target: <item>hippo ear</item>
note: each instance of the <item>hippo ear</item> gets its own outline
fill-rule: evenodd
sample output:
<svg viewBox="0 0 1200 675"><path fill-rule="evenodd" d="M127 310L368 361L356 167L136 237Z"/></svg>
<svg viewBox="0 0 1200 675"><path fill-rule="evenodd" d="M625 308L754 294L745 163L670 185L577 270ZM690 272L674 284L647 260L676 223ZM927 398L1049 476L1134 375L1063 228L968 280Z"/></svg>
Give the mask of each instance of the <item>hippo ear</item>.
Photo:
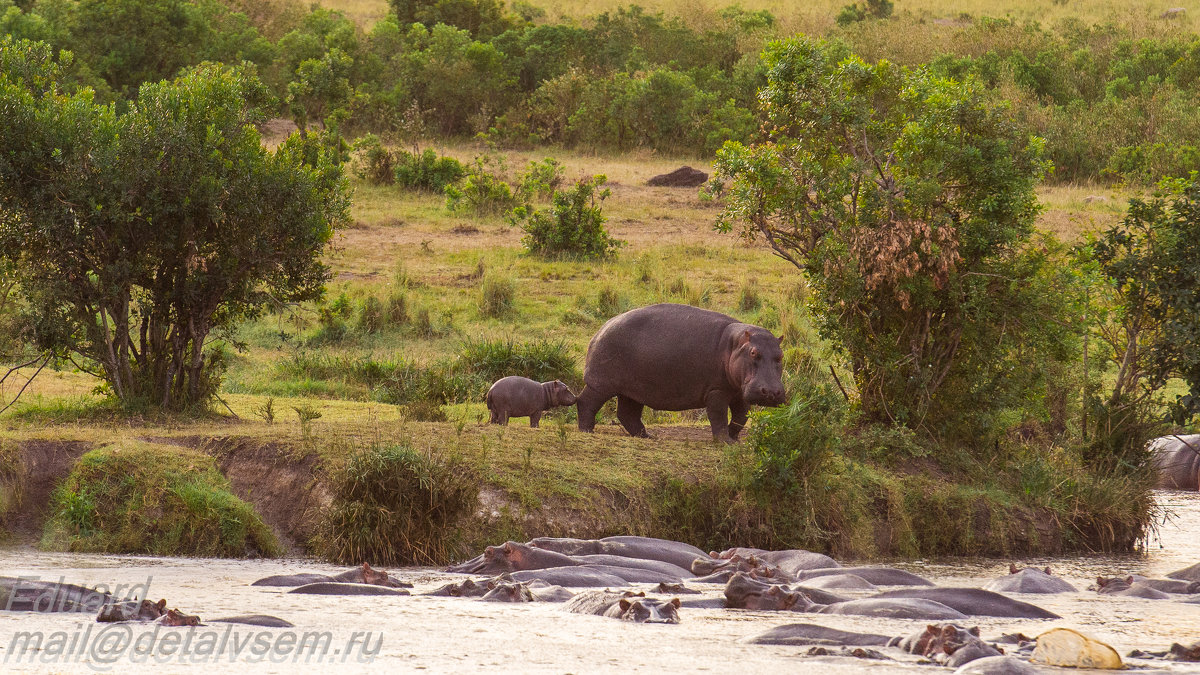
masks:
<svg viewBox="0 0 1200 675"><path fill-rule="evenodd" d="M926 632L931 633L940 633L940 626L936 624L928 624L926 628Z"/></svg>
<svg viewBox="0 0 1200 675"><path fill-rule="evenodd" d="M1015 564L1011 563L1010 564L1010 574L1015 574L1019 572L1019 571Z"/></svg>
<svg viewBox="0 0 1200 675"><path fill-rule="evenodd" d="M1097 579L1097 585L1102 588L1103 587L1107 584L1107 580L1102 576L1098 576Z"/></svg>
<svg viewBox="0 0 1200 675"><path fill-rule="evenodd" d="M619 600L619 605L622 612L627 611L633 604L627 599L623 598Z"/></svg>
<svg viewBox="0 0 1200 675"><path fill-rule="evenodd" d="M672 598L669 604L674 606L676 609L680 608L681 604L681 603L680 599L676 597L677 598Z"/></svg>
<svg viewBox="0 0 1200 675"><path fill-rule="evenodd" d="M153 605L157 607L159 612L163 612L166 606L166 602L165 597L158 602Z"/></svg>
<svg viewBox="0 0 1200 675"><path fill-rule="evenodd" d="M1048 566L1044 568L1044 570L1045 574L1049 575L1053 575L1052 574L1051 568Z"/></svg>
<svg viewBox="0 0 1200 675"><path fill-rule="evenodd" d="M1134 582L1134 577L1132 576L1128 576L1125 580L1125 582L1132 585Z"/></svg>
<svg viewBox="0 0 1200 675"><path fill-rule="evenodd" d="M744 345L750 342L752 338L752 333L747 329L739 336L738 341L739 346Z"/></svg>
<svg viewBox="0 0 1200 675"><path fill-rule="evenodd" d="M968 632L972 635L978 637L980 636L981 632L980 633L980 628L978 626L971 628Z"/></svg>

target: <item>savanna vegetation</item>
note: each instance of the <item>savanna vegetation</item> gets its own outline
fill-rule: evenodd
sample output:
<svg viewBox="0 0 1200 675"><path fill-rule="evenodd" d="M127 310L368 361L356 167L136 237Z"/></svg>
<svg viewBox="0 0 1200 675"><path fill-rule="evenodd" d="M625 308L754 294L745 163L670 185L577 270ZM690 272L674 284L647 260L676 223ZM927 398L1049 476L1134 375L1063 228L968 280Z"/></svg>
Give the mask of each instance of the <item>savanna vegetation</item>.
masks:
<svg viewBox="0 0 1200 675"><path fill-rule="evenodd" d="M969 554L1135 548L1153 510L1144 441L1200 412L1197 336L1200 44L1190 16L1148 7L979 7L879 2L652 9L488 0L299 3L220 0L0 0L0 418L0 520L21 509L34 440L109 444L82 457L53 493L42 545L66 549L226 555L275 554L280 547L220 475L247 442L329 499L288 533L302 548L333 560L434 563L503 537L641 532L709 546L807 547L847 556ZM715 448L696 413L650 413L654 441L573 431L573 410L558 410L540 430L488 427L481 397L493 380L513 373L580 386L583 349L603 321L631 308L663 300L709 307L767 327L783 338L789 405L755 413L744 444ZM703 191L644 187L645 179L687 163L714 169ZM283 489L267 474L238 488L252 498ZM167 510L154 529L137 514Z"/></svg>

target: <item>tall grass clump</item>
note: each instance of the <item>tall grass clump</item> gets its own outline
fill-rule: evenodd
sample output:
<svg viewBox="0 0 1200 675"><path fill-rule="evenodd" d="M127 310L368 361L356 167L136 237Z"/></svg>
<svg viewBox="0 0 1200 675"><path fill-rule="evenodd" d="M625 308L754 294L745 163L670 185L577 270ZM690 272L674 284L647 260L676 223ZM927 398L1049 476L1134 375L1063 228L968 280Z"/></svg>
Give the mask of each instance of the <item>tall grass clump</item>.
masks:
<svg viewBox="0 0 1200 675"><path fill-rule="evenodd" d="M480 292L478 304L480 312L483 316L493 318L500 318L510 314L515 308L516 284L514 278L493 274L486 274L480 284Z"/></svg>
<svg viewBox="0 0 1200 675"><path fill-rule="evenodd" d="M479 478L471 467L456 458L433 457L400 445L365 448L352 454L333 478L333 503L325 513L317 541L319 554L333 563L355 564L368 561L384 564L441 564L456 556L460 522L472 514L478 502Z"/></svg>
<svg viewBox="0 0 1200 675"><path fill-rule="evenodd" d="M539 381L546 381L558 379L568 383L577 383L582 380L568 344L561 340L539 340L528 342L516 342L511 339L480 340L466 340L460 354L458 364L461 369L477 376L484 382L489 383L509 375L518 375Z"/></svg>
<svg viewBox="0 0 1200 675"><path fill-rule="evenodd" d="M83 455L65 480L55 489L50 502L50 517L46 524L41 545L45 549L87 552L236 557L278 556L283 552L276 538L252 507L232 494L229 482L217 469L214 458L198 451L136 442L125 442L93 450Z"/></svg>

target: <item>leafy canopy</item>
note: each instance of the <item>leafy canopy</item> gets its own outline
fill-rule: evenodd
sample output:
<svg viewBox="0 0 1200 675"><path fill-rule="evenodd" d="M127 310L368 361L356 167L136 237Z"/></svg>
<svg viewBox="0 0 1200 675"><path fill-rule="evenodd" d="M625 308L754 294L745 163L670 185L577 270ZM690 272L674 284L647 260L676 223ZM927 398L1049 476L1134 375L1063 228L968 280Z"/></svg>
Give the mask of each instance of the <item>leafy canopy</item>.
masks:
<svg viewBox="0 0 1200 675"><path fill-rule="evenodd" d="M814 288L813 303L819 329L847 357L867 419L888 420L942 432L977 434L994 429L994 416L1007 407L1022 406L1039 383L1040 369L1028 367L1031 359L1065 359L1074 334L1062 322L1064 296L1047 262L1058 253L1050 242L1032 246L1033 224L1039 209L1033 187L1046 171L1041 140L1022 133L1003 106L992 103L976 84L937 77L922 68L902 68L888 62L866 63L836 43L796 39L771 43L764 55L768 84L759 93L766 141L752 146L729 141L719 153L712 189L728 198L717 228L751 238L764 237L777 254L805 272Z"/></svg>

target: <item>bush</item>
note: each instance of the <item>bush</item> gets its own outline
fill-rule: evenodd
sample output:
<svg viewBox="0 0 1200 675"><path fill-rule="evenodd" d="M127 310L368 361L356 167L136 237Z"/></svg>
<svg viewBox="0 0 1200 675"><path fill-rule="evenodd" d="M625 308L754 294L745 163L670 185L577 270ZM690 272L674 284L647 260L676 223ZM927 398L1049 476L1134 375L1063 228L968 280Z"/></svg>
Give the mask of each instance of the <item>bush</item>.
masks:
<svg viewBox="0 0 1200 675"><path fill-rule="evenodd" d="M357 175L368 182L375 185L391 185L395 180L395 159L392 153L382 146L380 139L375 134L367 134L354 141L353 148Z"/></svg>
<svg viewBox="0 0 1200 675"><path fill-rule="evenodd" d="M564 169L560 162L552 158L545 158L540 162L530 161L518 184L518 192L529 200L536 199L547 200L551 198L562 184Z"/></svg>
<svg viewBox="0 0 1200 675"><path fill-rule="evenodd" d="M396 153L394 176L395 181L401 188L438 193L443 193L447 188L463 178L467 173L466 167L456 159L449 157L440 157L430 148L419 154L400 151Z"/></svg>
<svg viewBox="0 0 1200 675"><path fill-rule="evenodd" d="M501 378L510 375L519 375L542 382L558 379L568 383L579 383L582 379L568 345L565 341L538 340L525 343L517 343L510 339L500 340L470 340L466 341L459 355L459 365L462 370L476 376L488 385Z"/></svg>
<svg viewBox="0 0 1200 675"><path fill-rule="evenodd" d="M84 454L66 479L54 491L42 544L43 548L84 552L240 557L279 556L282 552L278 541L251 506L232 495L229 481L218 472L214 458L193 450L134 442L103 447Z"/></svg>
<svg viewBox="0 0 1200 675"><path fill-rule="evenodd" d="M481 314L486 317L497 318L503 317L511 313L515 308L516 281L510 277L501 276L494 274L486 274L483 279L480 286L479 309Z"/></svg>
<svg viewBox="0 0 1200 675"><path fill-rule="evenodd" d="M831 383L817 380L819 376L812 367L807 375L796 379L791 402L785 406L763 409L754 413L746 444L753 450L755 460L753 478L754 485L768 494L784 497L809 489L808 481L825 470L827 463L839 449L845 432L846 410L841 396Z"/></svg>
<svg viewBox="0 0 1200 675"><path fill-rule="evenodd" d="M376 296L372 295L366 297L361 304L357 320L357 330L362 333L375 333L383 328L387 319L383 304Z"/></svg>
<svg viewBox="0 0 1200 675"><path fill-rule="evenodd" d="M598 203L609 196L610 190L596 191L607 181L604 175L597 175L589 180L581 180L571 189L556 193L549 209L517 213L517 218L524 220L522 227L526 233L522 243L532 253L548 257L574 257L586 259L606 259L615 255L616 250L625 243L612 238L604 227L605 218Z"/></svg>
<svg viewBox="0 0 1200 675"><path fill-rule="evenodd" d="M442 564L455 557L459 522L472 514L478 503L479 477L472 468L456 458L435 457L419 453L409 447L396 445L361 450L350 456L344 467L335 472L332 485L333 501L323 520L317 547L321 556L334 563L355 564L367 560L381 564Z"/></svg>
<svg viewBox="0 0 1200 675"><path fill-rule="evenodd" d="M447 209L454 213L465 213L473 215L497 215L506 214L522 205L520 197L497 172L503 172L503 160L493 155L484 155L475 158L471 167L467 169L466 176L460 185L447 185L445 189Z"/></svg>

